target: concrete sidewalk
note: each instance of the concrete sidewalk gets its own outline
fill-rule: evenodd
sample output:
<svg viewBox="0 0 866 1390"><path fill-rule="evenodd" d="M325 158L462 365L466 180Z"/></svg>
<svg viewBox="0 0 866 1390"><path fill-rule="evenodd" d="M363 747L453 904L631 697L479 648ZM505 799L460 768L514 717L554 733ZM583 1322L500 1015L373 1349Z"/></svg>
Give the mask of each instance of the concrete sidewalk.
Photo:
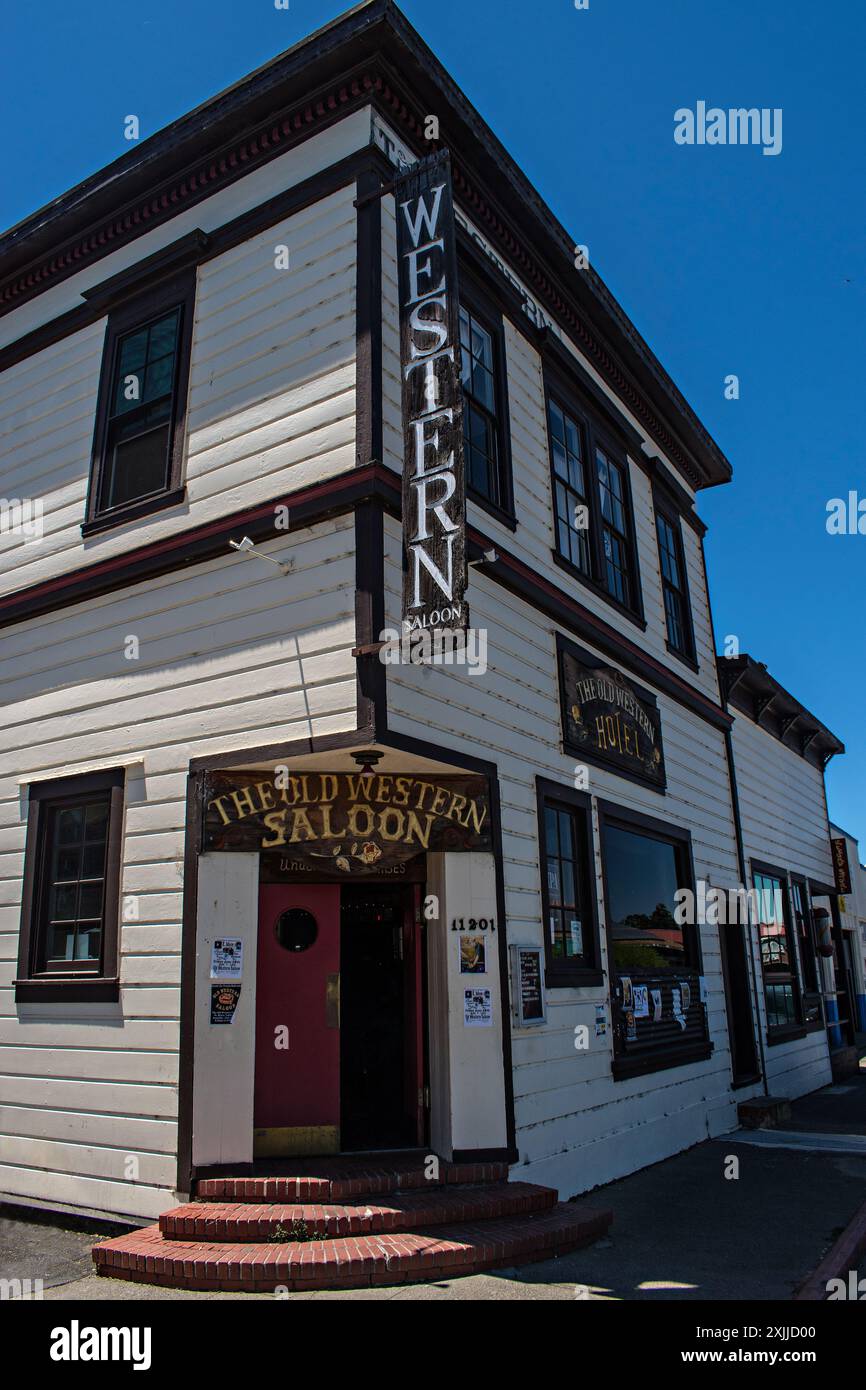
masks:
<svg viewBox="0 0 866 1390"><path fill-rule="evenodd" d="M747 1132L716 1139L597 1191L597 1195L615 1211L610 1238L557 1260L439 1284L327 1293L293 1294L290 1299L505 1300L788 1300L836 1240L866 1198L866 1155L787 1148L785 1137L766 1132L769 1145L754 1146ZM100 1278L89 1273L90 1234L14 1219L0 1221L0 1277L43 1277L46 1299L75 1300L233 1299L239 1295L182 1292ZM793 1104L789 1132L804 1135L866 1135L866 1069L856 1076ZM272 1294L239 1296L272 1300Z"/></svg>

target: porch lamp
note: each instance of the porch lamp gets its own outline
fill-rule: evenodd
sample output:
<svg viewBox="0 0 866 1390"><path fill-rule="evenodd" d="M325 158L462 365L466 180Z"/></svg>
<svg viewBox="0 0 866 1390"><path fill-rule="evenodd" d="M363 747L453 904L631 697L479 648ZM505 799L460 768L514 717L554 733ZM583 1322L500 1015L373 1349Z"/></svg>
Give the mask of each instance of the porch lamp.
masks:
<svg viewBox="0 0 866 1390"><path fill-rule="evenodd" d="M380 761L383 755L381 752L375 750L355 752L351 755L361 770L361 775L367 777L372 777L374 774L375 765Z"/></svg>

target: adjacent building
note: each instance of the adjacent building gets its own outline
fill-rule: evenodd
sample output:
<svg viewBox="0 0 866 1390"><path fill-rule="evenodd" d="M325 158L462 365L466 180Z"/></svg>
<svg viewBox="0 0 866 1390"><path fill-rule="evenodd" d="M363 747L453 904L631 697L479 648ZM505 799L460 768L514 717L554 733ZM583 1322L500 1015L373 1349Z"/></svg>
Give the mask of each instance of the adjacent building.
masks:
<svg viewBox="0 0 866 1390"><path fill-rule="evenodd" d="M204 1174L248 1171L279 1156L421 1147L460 1161L502 1161L568 1197L735 1127L741 1098L805 1092L830 1078L829 969L816 954L815 907L835 899L822 769L843 745L748 657L717 661L697 503L702 490L729 483L732 469L627 316L450 77L391 3L372 0L147 141L0 238L0 387L8 525L0 543L3 665L0 1196L143 1220L168 1208ZM783 914L729 922L705 911L709 892L780 891ZM423 597L448 578L459 637L455 650L423 643L444 628ZM412 396L414 362L444 359Z"/></svg>

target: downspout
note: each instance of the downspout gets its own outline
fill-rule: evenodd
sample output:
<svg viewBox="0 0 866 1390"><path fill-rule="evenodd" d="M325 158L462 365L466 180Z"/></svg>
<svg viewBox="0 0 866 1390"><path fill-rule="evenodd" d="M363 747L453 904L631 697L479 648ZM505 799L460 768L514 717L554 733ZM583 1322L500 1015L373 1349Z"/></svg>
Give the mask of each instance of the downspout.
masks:
<svg viewBox="0 0 866 1390"><path fill-rule="evenodd" d="M735 830L739 868L743 888L748 891L747 876L732 736L731 728L725 730L725 740L732 808ZM755 1009L755 1020L761 1063L763 1085L765 1096L769 1096L766 1061L762 1026L751 931L751 920L745 924L745 932L749 972Z"/></svg>

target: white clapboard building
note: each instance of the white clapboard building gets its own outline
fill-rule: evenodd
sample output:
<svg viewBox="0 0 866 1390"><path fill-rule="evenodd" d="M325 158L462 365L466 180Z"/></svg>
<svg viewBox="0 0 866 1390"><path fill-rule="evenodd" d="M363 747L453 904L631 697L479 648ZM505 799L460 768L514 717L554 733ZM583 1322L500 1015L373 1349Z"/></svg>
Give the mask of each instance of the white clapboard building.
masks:
<svg viewBox="0 0 866 1390"><path fill-rule="evenodd" d="M842 744L746 656L717 662L696 497L731 478L731 468L627 316L469 102L392 3L372 0L128 152L0 238L2 746L0 750L0 1199L146 1221L215 1175L260 1173L295 1157L391 1150L429 1153L455 1164L496 1164L569 1198L736 1126L742 1099L803 1094L829 1080L831 957L816 959L816 907L834 892L822 767ZM739 888L781 890L746 924L726 920Z"/></svg>

